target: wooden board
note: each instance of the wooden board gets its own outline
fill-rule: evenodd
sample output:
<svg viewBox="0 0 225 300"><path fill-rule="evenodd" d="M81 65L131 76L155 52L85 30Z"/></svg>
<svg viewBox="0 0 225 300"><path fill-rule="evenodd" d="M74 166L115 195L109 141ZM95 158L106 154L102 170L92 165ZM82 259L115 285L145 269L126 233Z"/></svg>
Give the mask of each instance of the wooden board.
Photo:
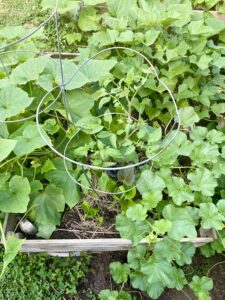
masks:
<svg viewBox="0 0 225 300"><path fill-rule="evenodd" d="M124 251L126 251L132 248L132 243L129 239L113 238L107 238L105 239L43 239L39 239L25 240L24 244L22 245L21 252L33 253L47 252L50 254L57 254L60 256L64 256L69 253L86 252L98 253L99 252ZM200 230L201 237L197 237L196 239L185 238L181 239L181 242L189 242L193 243L197 247L198 247L211 242L217 238L214 230ZM7 232L14 232L17 222L16 214L7 214L5 218L4 227L5 233L7 236ZM145 238L138 244L147 244Z"/></svg>
<svg viewBox="0 0 225 300"><path fill-rule="evenodd" d="M133 247L131 241L126 239L112 238L106 239L73 239L51 240L26 240L23 245L21 251L30 253L35 252L61 253L74 252L90 252L94 253L101 252L124 251L128 250ZM198 247L211 242L215 239L212 237L200 237L195 239L183 238L180 242L191 242L197 247ZM138 244L146 244L145 239Z"/></svg>

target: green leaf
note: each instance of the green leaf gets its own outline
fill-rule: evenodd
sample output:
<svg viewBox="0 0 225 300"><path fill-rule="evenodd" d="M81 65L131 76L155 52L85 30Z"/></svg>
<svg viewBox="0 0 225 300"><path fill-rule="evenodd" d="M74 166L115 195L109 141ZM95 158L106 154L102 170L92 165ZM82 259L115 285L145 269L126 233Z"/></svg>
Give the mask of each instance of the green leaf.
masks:
<svg viewBox="0 0 225 300"><path fill-rule="evenodd" d="M129 168L127 169L123 169L118 171L117 176L118 180L128 186L130 186L133 182L134 184L135 178L134 168Z"/></svg>
<svg viewBox="0 0 225 300"><path fill-rule="evenodd" d="M144 208L141 204L137 204L133 206L131 206L129 207L126 212L126 216L133 221L141 220L145 220L147 216L147 212L146 208Z"/></svg>
<svg viewBox="0 0 225 300"><path fill-rule="evenodd" d="M45 190L36 197L33 203L36 207L36 221L39 223L43 225L59 225L60 223L60 218L61 214L60 213L64 211L65 205L65 200L62 189L58 188L51 184L47 186Z"/></svg>
<svg viewBox="0 0 225 300"><path fill-rule="evenodd" d="M14 69L13 70L10 77L14 83L19 84L26 84L27 82L34 81L38 80L40 75L44 70L49 60L49 58L42 56L36 58L32 58L28 60L22 64L20 64Z"/></svg>
<svg viewBox="0 0 225 300"><path fill-rule="evenodd" d="M154 190L147 192L142 195L142 202L141 202L147 210L151 210L151 209L156 207L158 203L162 200L163 196L161 191L159 190Z"/></svg>
<svg viewBox="0 0 225 300"><path fill-rule="evenodd" d="M217 104L213 104L211 107L212 112L216 115L218 116L224 113L225 113L225 103L219 103Z"/></svg>
<svg viewBox="0 0 225 300"><path fill-rule="evenodd" d="M168 192L169 196L172 197L173 201L175 204L180 206L183 202L190 202L194 201L194 195L189 187L184 181L181 177L175 177L173 176L171 181L167 184Z"/></svg>
<svg viewBox="0 0 225 300"><path fill-rule="evenodd" d="M90 114L90 111L91 109L94 105L94 100L91 96L91 95L80 90L75 90L67 92L67 97L69 104L71 112L75 119L76 120L80 118L84 117Z"/></svg>
<svg viewBox="0 0 225 300"><path fill-rule="evenodd" d="M8 184L0 190L0 211L4 212L13 213L22 213L26 212L29 201L30 187L28 179L17 175L14 175L10 180Z"/></svg>
<svg viewBox="0 0 225 300"><path fill-rule="evenodd" d="M94 6L98 4L101 4L106 2L106 0L83 0L84 5L85 5L89 6L87 5Z"/></svg>
<svg viewBox="0 0 225 300"><path fill-rule="evenodd" d="M213 286L213 281L212 279L205 276L202 277L196 276L195 275L192 279L191 283L189 284L191 288L197 296L201 293L206 294L211 290L212 290Z"/></svg>
<svg viewBox="0 0 225 300"><path fill-rule="evenodd" d="M191 264L192 260L192 258L195 252L195 248L193 244L191 243L182 243L168 238L164 238L163 240L158 242L155 247L154 250L154 255L159 257L159 259L164 259L170 262L175 261L178 265L182 266L186 264Z"/></svg>
<svg viewBox="0 0 225 300"><path fill-rule="evenodd" d="M99 21L100 21L101 16L99 15L97 15L97 10L92 7L85 7L79 14L78 20L78 24L81 30L85 32L86 31L97 31L100 27Z"/></svg>
<svg viewBox="0 0 225 300"><path fill-rule="evenodd" d="M188 25L188 29L191 35L207 35L211 33L209 32L213 32L213 29L211 27L204 25L204 20L200 20L198 21L193 21Z"/></svg>
<svg viewBox="0 0 225 300"><path fill-rule="evenodd" d="M28 97L27 93L25 92L21 89L14 86L7 86L9 87L5 87L1 88L0 93L0 120L5 120L5 119L16 115L20 113L27 107L32 103L33 98Z"/></svg>
<svg viewBox="0 0 225 300"><path fill-rule="evenodd" d="M194 147L193 151L191 152L190 157L192 159L193 163L193 165L195 165L199 166L208 162L215 163L217 162L217 158L220 154L218 150L218 145L213 145L209 143L205 142L202 142ZM216 139L216 136L215 137Z"/></svg>
<svg viewBox="0 0 225 300"><path fill-rule="evenodd" d="M102 130L103 128L103 126L101 124L101 119L97 117L90 116L86 116L78 120L76 124L76 127L80 129L84 132L90 134L94 134Z"/></svg>
<svg viewBox="0 0 225 300"><path fill-rule="evenodd" d="M200 58L198 62L197 61L197 65L200 69L204 70L208 68L209 67L209 63L212 61L212 57L207 55L203 54Z"/></svg>
<svg viewBox="0 0 225 300"><path fill-rule="evenodd" d="M208 141L212 144L219 144L225 141L225 137L224 133L221 132L215 129L213 129L208 132L206 138L207 136Z"/></svg>
<svg viewBox="0 0 225 300"><path fill-rule="evenodd" d="M36 235L39 237L43 238L48 239L50 238L53 232L56 228L56 226L54 225L47 225L37 224L38 228L38 231Z"/></svg>
<svg viewBox="0 0 225 300"><path fill-rule="evenodd" d="M46 144L40 135L35 124L30 124L26 126L22 133L22 135L16 136L14 138L17 142L17 143L13 151L17 156L24 155L30 153L36 149L41 148L46 145Z"/></svg>
<svg viewBox="0 0 225 300"><path fill-rule="evenodd" d="M196 110L192 107L184 107L179 110L181 118L181 124L186 127L191 126L198 122L199 122L200 118L199 117L195 111Z"/></svg>
<svg viewBox="0 0 225 300"><path fill-rule="evenodd" d="M119 292L117 291L112 290L114 291L112 291L108 289L100 291L99 295L98 293L99 300L132 300L132 298L128 293L124 291Z"/></svg>
<svg viewBox="0 0 225 300"><path fill-rule="evenodd" d="M160 31L153 29L149 30L145 33L144 37L145 35L145 45L149 46L153 44L154 42L155 44L155 42L158 37L160 33Z"/></svg>
<svg viewBox="0 0 225 300"><path fill-rule="evenodd" d="M217 203L217 207L220 213L224 216L225 216L225 199L220 199Z"/></svg>
<svg viewBox="0 0 225 300"><path fill-rule="evenodd" d="M218 230L221 230L223 225L223 221L225 221L225 216L224 216L220 213L219 212L215 204L211 203L201 203L200 206L199 214L201 218L202 219L201 224L204 229L207 229L214 228Z"/></svg>
<svg viewBox="0 0 225 300"><path fill-rule="evenodd" d="M77 72L79 66L75 65L73 62L65 60L63 63L64 74L64 78L65 82L69 82L70 83L66 85L66 90L71 90L79 88L83 86L88 83L95 82L99 81L102 78L106 77L109 73L109 72L116 64L118 62L113 59L109 60L104 59L106 60L91 60L85 65ZM59 84L61 84L61 78L60 74L59 69L56 70L58 71L54 73L55 79L55 81ZM73 75L76 74L76 76Z"/></svg>
<svg viewBox="0 0 225 300"><path fill-rule="evenodd" d="M149 170L146 170L142 172L140 177L137 182L137 188L139 192L143 195L144 193L151 192L156 190L161 191L166 187L164 180L161 177L154 173Z"/></svg>
<svg viewBox="0 0 225 300"><path fill-rule="evenodd" d="M217 67L221 69L221 68L225 68L225 57L222 57L222 56L218 58L214 61L213 62L212 64Z"/></svg>
<svg viewBox="0 0 225 300"><path fill-rule="evenodd" d="M63 192L65 199L66 204L71 208L75 206L80 200L80 194L78 186L72 180L65 171L63 163L61 166L56 164L59 160L62 161L58 158L53 161L54 165L56 165L56 169L50 171L45 174L45 178L51 183L63 190ZM75 172L70 170L71 175L75 177Z"/></svg>
<svg viewBox="0 0 225 300"><path fill-rule="evenodd" d="M110 264L110 272L112 276L114 281L118 284L124 283L127 282L129 274L130 274L130 270L129 265L125 263L123 264L122 264L119 262L114 262Z"/></svg>
<svg viewBox="0 0 225 300"><path fill-rule="evenodd" d="M195 227L195 221L192 216L190 212L187 208L178 208L170 204L168 204L163 210L163 217L168 220L172 223L171 229L168 232L168 236L175 240L179 240L184 237L195 238L197 237L197 233Z"/></svg>
<svg viewBox="0 0 225 300"><path fill-rule="evenodd" d="M78 8L80 4L80 1L75 0L60 0L57 9L58 12L64 14L64 13L72 11ZM51 9L54 10L56 9L56 1L54 0L42 0L41 5L43 10Z"/></svg>
<svg viewBox="0 0 225 300"><path fill-rule="evenodd" d="M24 240L19 239L13 236L9 236L7 240L5 246L4 244L5 250L3 257L3 266L1 272L0 277L2 277L7 267L14 259L19 252L24 242Z"/></svg>
<svg viewBox="0 0 225 300"><path fill-rule="evenodd" d="M159 235L163 235L171 229L172 225L172 223L168 220L160 219L162 220L157 220L153 223L152 228L158 236Z"/></svg>
<svg viewBox="0 0 225 300"><path fill-rule="evenodd" d="M190 186L193 191L200 191L203 195L208 196L213 196L214 194L215 188L217 185L217 181L213 175L208 169L204 168L199 168L194 171L188 174L187 177L190 181Z"/></svg>
<svg viewBox="0 0 225 300"><path fill-rule="evenodd" d="M120 214L121 215L117 215L116 220L116 228L119 232L122 238L130 239L134 244L136 244L143 239L145 235L150 231L149 226L146 222L139 220L135 221L135 222L128 218L124 215Z"/></svg>
<svg viewBox="0 0 225 300"><path fill-rule="evenodd" d="M0 162L6 158L14 148L17 142L16 140L8 139L6 139L0 138Z"/></svg>

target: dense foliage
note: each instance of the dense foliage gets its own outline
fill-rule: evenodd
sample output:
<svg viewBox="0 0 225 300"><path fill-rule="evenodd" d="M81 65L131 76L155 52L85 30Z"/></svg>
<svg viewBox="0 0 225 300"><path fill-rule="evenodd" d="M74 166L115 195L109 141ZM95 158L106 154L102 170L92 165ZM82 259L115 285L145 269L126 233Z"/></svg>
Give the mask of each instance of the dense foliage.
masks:
<svg viewBox="0 0 225 300"><path fill-rule="evenodd" d="M195 248L193 244L179 242L184 236L194 240L201 230L215 230L219 239L201 248L203 255L210 256L224 251L225 241L225 186L224 182L225 160L225 137L224 133L225 93L225 23L208 13L193 12L191 1L185 0L168 1L126 0L85 0L75 22L77 31L69 37L71 44L75 43L79 48L80 55L77 59L63 61L69 117L66 112L64 99L56 85L61 83L59 60L43 56L37 56L32 52L11 52L1 56L6 68L0 70L0 119L10 121L35 115L37 105L45 94L49 93L43 104L45 110L39 117L42 132L48 142L55 146L62 154L68 141L72 138L66 154L72 159L97 166L125 165L138 162L155 154L161 147L164 139L171 128L171 122L175 117L174 106L166 89L158 81L144 60L130 51L113 50L98 56L87 64L72 78L82 61L99 50L113 45L131 47L146 55L156 67L160 78L167 84L176 99L181 117L181 129L171 145L149 165L121 172L111 177L107 172L92 171L67 164L71 176L84 186L112 192L120 192L133 187L130 192L112 197L112 201L120 204L121 212L116 219L116 227L122 238L131 239L135 247L129 251L127 264L113 263L110 268L116 283L123 283L130 279L132 286L148 293L153 299L157 299L166 287L181 290L187 282L182 266L191 263ZM47 148L45 143L38 133L34 119L22 122L0 124L1 144L0 159L1 163L0 186L0 212L26 213L38 228L38 236L49 237L60 221L61 214L67 205L73 208L85 194L97 196L86 188L80 189L67 175L63 161ZM195 277L189 284L199 299L209 299L212 282L208 277ZM28 48L38 52L44 48L46 38L42 30L28 40L10 48L10 50L23 50ZM0 46L12 41L30 30L19 27L5 28L0 31ZM61 1L60 12L64 13L79 5L79 1ZM45 9L53 7L55 1L42 1ZM210 8L220 1L205 1L206 7ZM144 237L149 246L137 245ZM203 1L195 1L195 5L202 5ZM102 2L106 2L106 7L102 8ZM108 292L102 293L102 300ZM52 101L59 96L58 102ZM169 134L174 135L174 129Z"/></svg>
<svg viewBox="0 0 225 300"><path fill-rule="evenodd" d="M1 287L0 292L0 299L10 299L14 300L33 299L37 300L48 299L61 300L65 296L75 296L77 293L77 287L85 280L85 276L88 269L89 259L88 257L75 258L73 257L62 258L58 257L53 257L43 254L19 254L10 266L10 267L1 279L0 282ZM1 253L1 259L2 257L2 251Z"/></svg>

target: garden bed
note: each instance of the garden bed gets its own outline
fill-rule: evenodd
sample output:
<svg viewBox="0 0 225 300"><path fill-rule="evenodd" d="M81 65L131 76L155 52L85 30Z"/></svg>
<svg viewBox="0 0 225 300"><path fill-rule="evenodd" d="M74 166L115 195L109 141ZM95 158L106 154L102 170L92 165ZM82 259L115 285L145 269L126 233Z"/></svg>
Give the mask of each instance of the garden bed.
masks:
<svg viewBox="0 0 225 300"><path fill-rule="evenodd" d="M71 239L71 236L74 235L74 232L69 232L69 236L67 231L56 230L53 234L51 239L39 239L41 238L33 239L29 238L25 240L21 248L21 252L26 252L30 253L35 252L40 252L57 253L63 256L72 252L93 252L91 253L114 251L126 251L132 248L132 243L129 239L115 238L87 238L83 239L79 238L77 239L75 238ZM214 230L208 230L206 231L201 231L201 236L195 239L186 238L182 238L181 242L185 243L189 242L194 244L196 248L212 242L217 239L216 234ZM6 234L14 232L18 222L16 214L8 214L5 219L4 229ZM147 245L146 240L143 240L138 244L143 245ZM115 230L113 234L118 235L118 234ZM21 232L17 228L16 233ZM78 226L82 226L81 222ZM68 218L66 222L68 225ZM74 220L72 219L72 225ZM63 226L64 220L61 226ZM60 236L58 236L60 231ZM91 234L93 235L94 231Z"/></svg>

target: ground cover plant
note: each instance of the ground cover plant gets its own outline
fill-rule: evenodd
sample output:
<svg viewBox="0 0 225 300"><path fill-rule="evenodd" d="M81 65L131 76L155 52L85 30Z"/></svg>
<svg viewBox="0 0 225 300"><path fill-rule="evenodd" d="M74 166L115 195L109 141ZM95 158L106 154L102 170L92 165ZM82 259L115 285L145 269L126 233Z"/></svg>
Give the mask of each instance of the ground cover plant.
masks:
<svg viewBox="0 0 225 300"><path fill-rule="evenodd" d="M117 1L85 0L74 23L77 31L67 38L75 44L81 56L70 60L63 60L66 100L60 88L61 81L59 60L34 54L45 49L46 32L42 30L27 40L8 49L17 51L0 55L5 67L0 70L0 134L1 138L0 169L0 212L25 214L37 227L39 237L48 238L59 224L66 205L71 208L85 201L83 209L95 218L94 209L99 209L99 201L88 206L86 198L102 197L101 193L89 189L119 193L131 189L126 193L110 196L111 207L119 207L116 219L116 228L122 237L132 240L134 248L128 252L127 264L115 262L110 267L113 278L120 285L130 280L132 286L148 293L151 298L157 299L166 287L182 290L184 285L189 284L199 299L210 299L209 293L212 288L212 280L206 276L200 277L196 276L187 281L182 267L191 263L195 248L193 244L179 242L184 236L194 240L201 230L215 229L218 239L200 249L205 257L224 252L225 240L224 224L225 220L225 187L224 183L225 157L224 113L225 61L225 22L214 18L210 13L193 12L193 5L202 5L203 1L159 1L131 0ZM181 118L181 128L172 144L151 163L124 171L106 172L66 163L70 177L66 172L64 162L46 144L52 145L70 158L82 163L103 167L134 164L150 157L159 151L166 136L174 135L173 120L177 120L173 103L165 87L159 82L147 63L131 51L118 49L105 52L92 60L78 71L78 66L86 59L100 50L112 46L131 47L147 56L156 68L159 76L168 86L175 97ZM21 27L4 27L0 32L0 46L4 45L20 37L31 29ZM79 1L62 2L59 12L68 14L79 5ZM41 139L34 117L38 104L45 95L40 111L45 110L39 115L40 129L46 140ZM48 9L55 6L55 1L42 1L43 8ZM147 246L137 245L144 237L147 241ZM102 299L109 296L109 290L101 293ZM128 297L111 292L113 298ZM210 10L215 4L204 1ZM81 189L72 179L85 187ZM29 48L34 52L20 52Z"/></svg>
<svg viewBox="0 0 225 300"><path fill-rule="evenodd" d="M43 254L19 254L15 259L3 277L0 281L1 288L0 291L0 299L35 299L39 300L46 299L63 299L65 297L70 297L74 296L78 293L77 289L80 284L85 281L85 277L89 267L89 260L88 256L79 258L69 257L65 258L53 257ZM2 258L2 251L1 253L1 260Z"/></svg>

